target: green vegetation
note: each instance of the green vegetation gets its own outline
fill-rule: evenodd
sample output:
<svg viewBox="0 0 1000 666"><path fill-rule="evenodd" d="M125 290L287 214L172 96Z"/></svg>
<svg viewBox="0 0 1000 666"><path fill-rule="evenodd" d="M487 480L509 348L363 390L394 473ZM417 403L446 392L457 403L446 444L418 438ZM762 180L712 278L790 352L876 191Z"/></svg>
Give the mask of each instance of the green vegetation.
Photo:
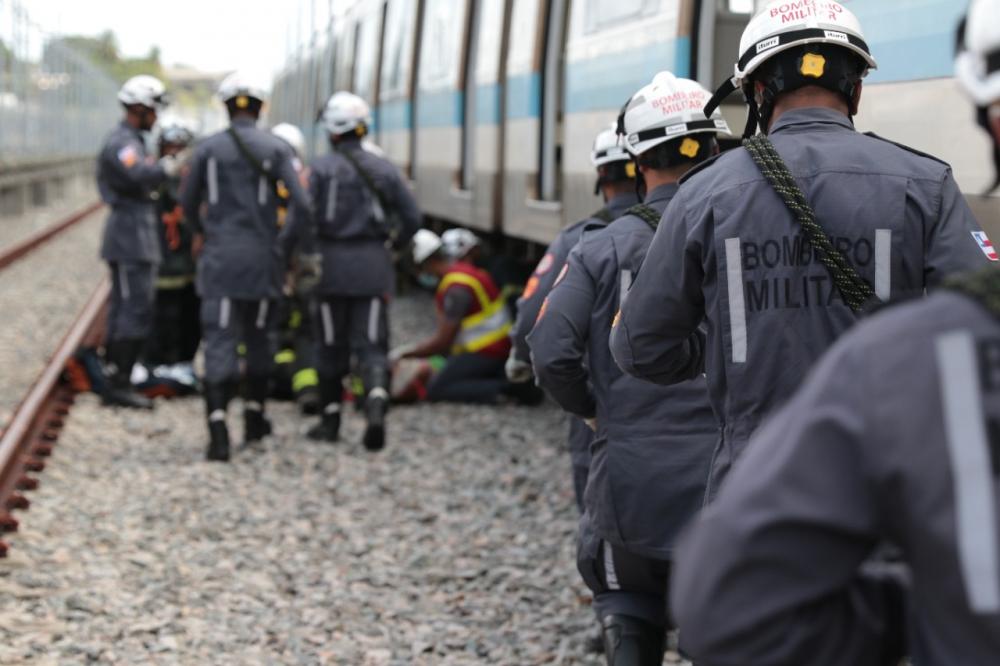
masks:
<svg viewBox="0 0 1000 666"><path fill-rule="evenodd" d="M140 57L125 57L121 54L115 34L109 30L95 37L85 36L71 36L63 37L58 40L78 53L87 57L96 65L121 83L134 75L147 74L164 78L163 67L160 61L160 49L155 46L151 47L147 55Z"/></svg>

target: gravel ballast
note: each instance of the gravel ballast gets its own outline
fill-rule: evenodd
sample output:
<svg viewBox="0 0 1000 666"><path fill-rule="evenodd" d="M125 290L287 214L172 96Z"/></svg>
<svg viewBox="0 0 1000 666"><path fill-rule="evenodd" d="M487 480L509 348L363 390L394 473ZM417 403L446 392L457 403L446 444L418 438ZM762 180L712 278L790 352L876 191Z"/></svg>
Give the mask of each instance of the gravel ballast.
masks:
<svg viewBox="0 0 1000 666"><path fill-rule="evenodd" d="M423 405L397 408L390 414L388 449L376 455L359 446L363 420L348 409L341 444L312 443L301 435L308 426L288 403L269 406L276 430L263 452L240 451L229 466L203 462L205 434L200 400L160 401L154 414L104 409L93 395L81 397L17 534L10 535L11 558L0 562L0 663L227 664L603 664L603 657L585 651L595 626L588 595L574 568L574 536L576 525L563 416L552 407ZM430 299L407 297L393 306L393 326L411 337L433 321ZM230 410L235 440L239 441L238 404Z"/></svg>
<svg viewBox="0 0 1000 666"><path fill-rule="evenodd" d="M0 273L0 301L3 307L3 324L0 328L0 366L3 370L3 380L0 384L0 429L5 427L13 411L43 369L107 269L98 256L105 211L100 210L9 266Z"/></svg>

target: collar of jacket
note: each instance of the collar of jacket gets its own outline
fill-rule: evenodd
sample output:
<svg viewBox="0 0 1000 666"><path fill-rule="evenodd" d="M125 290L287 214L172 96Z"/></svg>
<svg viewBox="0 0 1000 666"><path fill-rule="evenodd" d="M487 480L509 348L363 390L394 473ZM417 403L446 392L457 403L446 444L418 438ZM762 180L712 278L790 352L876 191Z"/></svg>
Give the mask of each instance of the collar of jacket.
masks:
<svg viewBox="0 0 1000 666"><path fill-rule="evenodd" d="M769 131L769 136L787 129L798 128L809 125L833 125L855 132L855 128L851 119L840 112L833 109L814 107L812 108L797 108L786 111L776 120Z"/></svg>
<svg viewBox="0 0 1000 666"><path fill-rule="evenodd" d="M661 185L648 192L643 202L644 204L649 205L671 200L677 192L680 186L678 183L672 183Z"/></svg>
<svg viewBox="0 0 1000 666"><path fill-rule="evenodd" d="M142 139L143 131L139 129L132 126L127 120L123 119L120 124L120 127L135 135L137 138Z"/></svg>
<svg viewBox="0 0 1000 666"><path fill-rule="evenodd" d="M354 152L363 149L361 138L352 136L347 138L342 139L337 146L337 150Z"/></svg>
<svg viewBox="0 0 1000 666"><path fill-rule="evenodd" d="M639 203L638 196L633 192L628 192L616 196L607 201L605 206L607 209L620 214L635 204Z"/></svg>
<svg viewBox="0 0 1000 666"><path fill-rule="evenodd" d="M240 117L231 121L231 126L243 128L256 126L256 121L250 118L244 118Z"/></svg>

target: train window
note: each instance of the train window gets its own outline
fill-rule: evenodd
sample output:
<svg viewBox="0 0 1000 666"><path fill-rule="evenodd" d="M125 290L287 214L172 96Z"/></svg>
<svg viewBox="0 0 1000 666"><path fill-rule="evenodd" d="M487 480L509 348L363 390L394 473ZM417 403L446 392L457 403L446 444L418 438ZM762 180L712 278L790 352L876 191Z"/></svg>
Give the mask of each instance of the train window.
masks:
<svg viewBox="0 0 1000 666"><path fill-rule="evenodd" d="M750 14L754 12L754 0L727 0L727 8L731 13L746 14Z"/></svg>
<svg viewBox="0 0 1000 666"><path fill-rule="evenodd" d="M493 83L498 80L501 51L501 41L503 29L504 13L504 0L482 0L477 32L476 55L476 82L482 84Z"/></svg>
<svg viewBox="0 0 1000 666"><path fill-rule="evenodd" d="M425 7L423 45L420 62L419 87L424 90L452 87L457 84L459 46L462 35L461 25L456 25L456 19L461 20L462 13L454 0L427 0Z"/></svg>
<svg viewBox="0 0 1000 666"><path fill-rule="evenodd" d="M385 99L391 99L406 95L410 76L414 31L410 29L415 19L414 11L416 6L414 0L389 0L386 16L384 50L381 77L381 96Z"/></svg>
<svg viewBox="0 0 1000 666"><path fill-rule="evenodd" d="M378 13L374 12L364 17L358 27L354 87L357 94L368 101L373 102L374 85L375 81L374 77L378 54Z"/></svg>
<svg viewBox="0 0 1000 666"><path fill-rule="evenodd" d="M586 11L585 30L588 34L655 14L660 8L661 0L615 0L611 3L607 0L588 0Z"/></svg>
<svg viewBox="0 0 1000 666"><path fill-rule="evenodd" d="M508 77L530 73L533 69L536 45L537 44L538 0L514 0L509 36Z"/></svg>

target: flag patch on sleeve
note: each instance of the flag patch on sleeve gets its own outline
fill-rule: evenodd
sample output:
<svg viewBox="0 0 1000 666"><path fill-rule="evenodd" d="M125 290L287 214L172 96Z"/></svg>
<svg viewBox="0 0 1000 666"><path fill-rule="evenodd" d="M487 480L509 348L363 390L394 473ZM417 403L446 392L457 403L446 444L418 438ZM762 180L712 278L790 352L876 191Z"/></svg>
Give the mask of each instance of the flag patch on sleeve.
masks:
<svg viewBox="0 0 1000 666"><path fill-rule="evenodd" d="M989 260L995 262L1000 260L996 250L985 232L979 231L973 231L971 234L983 252Z"/></svg>
<svg viewBox="0 0 1000 666"><path fill-rule="evenodd" d="M128 144L118 151L117 156L120 162L128 168L130 168L135 165L139 158L138 149L132 144Z"/></svg>

